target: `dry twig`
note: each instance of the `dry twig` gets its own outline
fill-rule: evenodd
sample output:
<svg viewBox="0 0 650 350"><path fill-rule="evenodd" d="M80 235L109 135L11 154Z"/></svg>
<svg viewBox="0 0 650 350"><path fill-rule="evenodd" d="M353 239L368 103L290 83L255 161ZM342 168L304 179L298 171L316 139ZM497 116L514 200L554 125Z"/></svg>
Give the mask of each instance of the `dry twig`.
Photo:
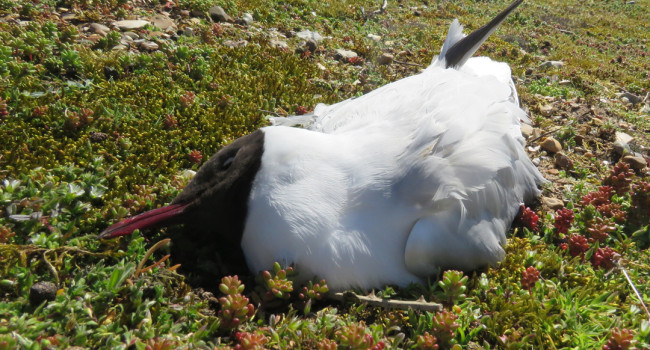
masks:
<svg viewBox="0 0 650 350"><path fill-rule="evenodd" d="M170 238L166 238L162 240L153 245L145 254L145 255L138 265L134 274L134 278L141 274L139 273L145 272L143 269L144 264L145 264L147 259L157 250L164 245L170 242L171 240ZM157 263L153 265L155 266Z"/></svg>
<svg viewBox="0 0 650 350"><path fill-rule="evenodd" d="M343 302L347 302L347 301L381 307L389 309L410 309L422 311L438 312L443 309L442 305L437 303L427 302L422 295L418 300L413 301L405 300L400 300L384 299L377 297L373 291L370 295L364 296L356 294L352 292L341 292L328 294L327 298Z"/></svg>

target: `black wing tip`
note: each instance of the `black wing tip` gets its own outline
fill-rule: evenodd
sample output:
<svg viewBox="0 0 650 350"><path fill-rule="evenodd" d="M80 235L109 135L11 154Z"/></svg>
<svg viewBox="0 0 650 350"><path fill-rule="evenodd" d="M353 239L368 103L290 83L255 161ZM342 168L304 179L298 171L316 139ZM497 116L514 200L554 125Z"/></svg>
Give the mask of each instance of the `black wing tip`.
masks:
<svg viewBox="0 0 650 350"><path fill-rule="evenodd" d="M464 62L472 56L480 46L501 23L507 18L509 14L517 8L525 0L516 0L503 10L489 22L485 25L471 33L453 45L445 54L445 68L451 68L461 66Z"/></svg>

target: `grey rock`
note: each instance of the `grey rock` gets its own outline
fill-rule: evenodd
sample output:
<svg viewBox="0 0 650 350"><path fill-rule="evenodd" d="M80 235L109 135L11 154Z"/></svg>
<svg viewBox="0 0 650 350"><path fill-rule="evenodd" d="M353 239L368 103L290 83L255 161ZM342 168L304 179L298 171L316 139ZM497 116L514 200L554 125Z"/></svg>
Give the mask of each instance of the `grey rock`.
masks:
<svg viewBox="0 0 650 350"><path fill-rule="evenodd" d="M383 65L388 65L392 63L394 59L394 56L390 54L386 53L383 53L382 55L378 57L377 62L378 64Z"/></svg>
<svg viewBox="0 0 650 350"><path fill-rule="evenodd" d="M549 152L554 153L560 152L562 150L562 146L561 143L552 137L547 137L542 141L541 146L543 149Z"/></svg>
<svg viewBox="0 0 650 350"><path fill-rule="evenodd" d="M612 151L615 155L622 156L623 154L630 153L632 152L630 146L626 143L619 141L615 141L612 145Z"/></svg>
<svg viewBox="0 0 650 350"><path fill-rule="evenodd" d="M100 132L96 132L92 131L94 132L90 132L89 136L89 140L92 142L101 142L107 139L108 137L108 135L104 133ZM104 67L104 68L105 73L108 67ZM113 79L116 80L118 79Z"/></svg>
<svg viewBox="0 0 650 350"><path fill-rule="evenodd" d="M191 27L187 27L183 29L181 34L185 36L193 36L194 34L194 29Z"/></svg>
<svg viewBox="0 0 650 350"><path fill-rule="evenodd" d="M161 29L163 31L175 30L176 28L176 24L174 20L167 16L162 14L158 14L152 18L151 19L152 24L156 27Z"/></svg>
<svg viewBox="0 0 650 350"><path fill-rule="evenodd" d="M627 144L631 143L634 139L635 138L630 135L623 132L617 131L615 133L615 139L617 142L621 142Z"/></svg>
<svg viewBox="0 0 650 350"><path fill-rule="evenodd" d="M542 69L551 68L559 68L564 66L564 62L562 61L545 61L538 67Z"/></svg>
<svg viewBox="0 0 650 350"><path fill-rule="evenodd" d="M637 170L641 170L647 166L647 162L644 158L640 156L635 156L630 155L623 157L623 161L629 164L633 169Z"/></svg>
<svg viewBox="0 0 650 350"><path fill-rule="evenodd" d="M542 204L548 207L553 210L557 210L563 208L564 204L562 200L550 197L542 197L541 200Z"/></svg>
<svg viewBox="0 0 650 350"><path fill-rule="evenodd" d="M86 37L86 39L90 40L91 42L96 43L101 39L103 35L94 33Z"/></svg>
<svg viewBox="0 0 650 350"><path fill-rule="evenodd" d="M104 25L97 23L91 23L89 27L89 30L94 33L105 35L106 33L110 32L110 28Z"/></svg>
<svg viewBox="0 0 650 350"><path fill-rule="evenodd" d="M528 124L522 123L520 127L521 131L522 134L525 139L529 139L533 134L533 132L534 128L530 125Z"/></svg>
<svg viewBox="0 0 650 350"><path fill-rule="evenodd" d="M159 45L157 43L149 41L145 41L140 43L139 43L138 47L142 50L149 51L154 51L158 49L159 49Z"/></svg>
<svg viewBox="0 0 650 350"><path fill-rule="evenodd" d="M315 41L311 39L305 42L304 47L308 50L312 52L315 52L318 48L318 43Z"/></svg>
<svg viewBox="0 0 650 350"><path fill-rule="evenodd" d="M573 169L574 166L572 160L562 152L559 152L555 154L555 166L560 169L565 170L569 170Z"/></svg>
<svg viewBox="0 0 650 350"><path fill-rule="evenodd" d="M645 105L641 108L639 112L642 114L646 114L650 113L650 105L646 105L648 104Z"/></svg>
<svg viewBox="0 0 650 350"><path fill-rule="evenodd" d="M367 37L376 42L379 42L381 40L381 36L372 34L368 34Z"/></svg>
<svg viewBox="0 0 650 350"><path fill-rule="evenodd" d="M123 44L119 44L113 47L112 48L113 51L124 51L128 50L128 46Z"/></svg>
<svg viewBox="0 0 650 350"><path fill-rule="evenodd" d="M76 20L77 18L76 14L71 12L67 12L69 13L66 13L61 16L62 20L69 21Z"/></svg>
<svg viewBox="0 0 650 350"><path fill-rule="evenodd" d="M34 283L30 289L29 296L29 301L31 306L35 307L41 305L45 301L53 301L56 297L57 287L54 283L50 282L43 281Z"/></svg>
<svg viewBox="0 0 650 350"><path fill-rule="evenodd" d="M552 113L554 109L553 105L551 104L547 104L543 106L540 109L541 114L545 116L550 116Z"/></svg>
<svg viewBox="0 0 650 350"><path fill-rule="evenodd" d="M269 44L273 47L284 49L288 48L288 46L287 42L281 40L275 39L271 39L269 42Z"/></svg>
<svg viewBox="0 0 650 350"><path fill-rule="evenodd" d="M312 40L318 43L323 40L323 38L319 33L310 31L308 30L304 30L295 34L295 36L305 40Z"/></svg>
<svg viewBox="0 0 650 350"><path fill-rule="evenodd" d="M343 59L347 59L355 57L359 56L358 55L356 52L348 50L342 49L336 49L335 52L336 50L335 58L339 60Z"/></svg>
<svg viewBox="0 0 650 350"><path fill-rule="evenodd" d="M232 22L232 17L229 16L222 7L218 6L214 6L214 7L209 8L208 13L211 19L216 22Z"/></svg>
<svg viewBox="0 0 650 350"><path fill-rule="evenodd" d="M253 16L249 13L245 13L242 17L241 21L242 20L243 21L245 25L251 25L254 21L254 20Z"/></svg>
<svg viewBox="0 0 650 350"><path fill-rule="evenodd" d="M130 41L136 40L140 38L140 37L137 33L131 32L125 32L122 37Z"/></svg>
<svg viewBox="0 0 650 350"><path fill-rule="evenodd" d="M119 29L123 31L131 30L140 29L144 27L149 24L150 24L150 22L145 20L121 20L123 21L119 21L113 22L113 25L117 27Z"/></svg>
<svg viewBox="0 0 650 350"><path fill-rule="evenodd" d="M247 40L243 40L235 41L229 40L224 42L224 45L229 47L231 48L244 47L248 45L248 41Z"/></svg>
<svg viewBox="0 0 650 350"><path fill-rule="evenodd" d="M640 103L643 99L640 97L631 93L627 92L622 92L624 93L620 93L616 94L618 98L622 101L626 103L636 104Z"/></svg>

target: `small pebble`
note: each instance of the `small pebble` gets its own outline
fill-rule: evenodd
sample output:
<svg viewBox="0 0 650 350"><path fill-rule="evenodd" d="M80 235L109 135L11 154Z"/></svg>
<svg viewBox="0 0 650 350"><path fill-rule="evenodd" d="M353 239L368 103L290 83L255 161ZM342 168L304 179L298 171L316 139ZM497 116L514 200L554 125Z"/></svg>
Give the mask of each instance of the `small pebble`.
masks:
<svg viewBox="0 0 650 350"><path fill-rule="evenodd" d="M288 46L287 42L281 40L275 39L271 39L269 42L269 43L272 47L276 47L281 49L285 49L289 47Z"/></svg>
<svg viewBox="0 0 650 350"><path fill-rule="evenodd" d="M154 51L158 49L159 47L159 45L157 43L149 41L145 41L145 42L140 43L138 47L142 50L150 51Z"/></svg>
<svg viewBox="0 0 650 350"><path fill-rule="evenodd" d="M122 44L119 44L115 46L110 50L117 51L124 51L128 50L128 48L127 46Z"/></svg>
<svg viewBox="0 0 650 350"><path fill-rule="evenodd" d="M104 25L97 23L91 23L89 27L89 30L94 33L104 35L109 32L110 32L110 28Z"/></svg>
<svg viewBox="0 0 650 350"><path fill-rule="evenodd" d="M555 154L555 166L560 169L565 170L569 170L573 169L574 166L572 160L562 152L559 152Z"/></svg>
<svg viewBox="0 0 650 350"><path fill-rule="evenodd" d="M243 21L245 25L251 25L254 21L253 16L249 13L245 13L242 17L242 21Z"/></svg>
<svg viewBox="0 0 650 350"><path fill-rule="evenodd" d="M540 109L541 114L545 116L550 116L552 113L554 109L553 105L549 104L542 106Z"/></svg>
<svg viewBox="0 0 650 350"><path fill-rule="evenodd" d="M383 53L382 55L378 57L377 62L378 64L383 65L387 65L392 63L394 59L394 56L390 54L386 53Z"/></svg>
<svg viewBox="0 0 650 350"><path fill-rule="evenodd" d="M542 204L548 207L553 210L557 210L563 208L564 204L562 200L550 197L542 197L541 200Z"/></svg>
<svg viewBox="0 0 650 350"><path fill-rule="evenodd" d="M628 144L634 140L634 139L635 138L630 135L623 132L617 131L616 130L615 135L616 141L619 141L623 143Z"/></svg>
<svg viewBox="0 0 650 350"><path fill-rule="evenodd" d="M304 30L299 32L295 33L295 36L305 40L313 40L318 43L323 40L323 37L317 32L313 32L308 30Z"/></svg>
<svg viewBox="0 0 650 350"><path fill-rule="evenodd" d="M545 61L538 67L541 68L552 68L550 67L557 68L565 66L563 61Z"/></svg>
<svg viewBox="0 0 650 350"><path fill-rule="evenodd" d="M356 52L348 50L342 49L336 49L336 53L335 58L339 60L344 59L346 59L356 57L358 56Z"/></svg>
<svg viewBox="0 0 650 350"><path fill-rule="evenodd" d="M612 152L614 155L621 156L627 153L631 153L631 149L629 145L626 143L619 141L615 141L612 145Z"/></svg>
<svg viewBox="0 0 650 350"><path fill-rule="evenodd" d="M175 30L176 26L176 25L175 21L168 17L168 16L160 14L155 15L151 20L154 26L161 29L162 31Z"/></svg>
<svg viewBox="0 0 650 350"><path fill-rule="evenodd" d="M142 28L147 25L151 23L145 20L121 20L123 21L119 21L113 22L113 26L114 26L123 31L133 30Z"/></svg>
<svg viewBox="0 0 650 350"><path fill-rule="evenodd" d="M523 135L525 139L529 139L533 134L533 128L532 126L528 124L522 123L520 127L522 135Z"/></svg>
<svg viewBox="0 0 650 350"><path fill-rule="evenodd" d="M30 289L29 296L29 301L31 306L35 307L41 305L45 301L51 301L55 299L57 290L57 286L51 282L43 281L34 283Z"/></svg>
<svg viewBox="0 0 650 350"><path fill-rule="evenodd" d="M318 48L318 44L315 40L311 39L310 39L306 41L305 44L306 49L312 52L315 52Z"/></svg>
<svg viewBox="0 0 650 350"><path fill-rule="evenodd" d="M228 40L223 43L224 45L229 47L232 48L244 47L248 45L248 41L246 40L232 41L234 40Z"/></svg>
<svg viewBox="0 0 650 350"><path fill-rule="evenodd" d="M63 14L61 18L66 21L71 21L76 19L77 18L76 14L75 14L71 12Z"/></svg>
<svg viewBox="0 0 650 350"><path fill-rule="evenodd" d="M562 150L562 146L561 143L552 137L547 137L542 141L541 146L543 149L549 152L554 153L560 152Z"/></svg>
<svg viewBox="0 0 650 350"><path fill-rule="evenodd" d="M123 38L128 38L132 40L136 40L140 38L140 37L137 33L133 32L126 32L123 34Z"/></svg>
<svg viewBox="0 0 650 350"><path fill-rule="evenodd" d="M94 132L90 132L89 136L89 140L92 142L100 142L106 140L108 137L108 135L104 133L100 132L96 132L92 131Z"/></svg>
<svg viewBox="0 0 650 350"><path fill-rule="evenodd" d="M228 15L222 7L218 6L214 6L214 7L209 8L208 13L211 19L216 22L232 22L232 18Z"/></svg>
<svg viewBox="0 0 650 350"><path fill-rule="evenodd" d="M381 40L381 36L372 34L368 34L367 37L372 40L376 42L379 42Z"/></svg>
<svg viewBox="0 0 650 350"><path fill-rule="evenodd" d="M640 156L635 156L630 155L623 157L623 159L622 159L624 162L629 164L632 168L636 170L640 170L646 167L647 163L645 159L644 158Z"/></svg>

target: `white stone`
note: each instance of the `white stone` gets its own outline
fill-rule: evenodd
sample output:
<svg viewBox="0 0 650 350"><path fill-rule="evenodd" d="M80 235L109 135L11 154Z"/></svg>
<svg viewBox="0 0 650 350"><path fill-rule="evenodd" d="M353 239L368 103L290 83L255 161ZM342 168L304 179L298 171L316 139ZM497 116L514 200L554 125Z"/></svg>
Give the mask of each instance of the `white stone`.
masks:
<svg viewBox="0 0 650 350"><path fill-rule="evenodd" d="M337 59L346 59L356 57L359 55L355 52L350 50L340 49L336 49L336 55Z"/></svg>
<svg viewBox="0 0 650 350"><path fill-rule="evenodd" d="M367 37L376 42L379 42L381 40L381 36L372 34L368 34Z"/></svg>
<svg viewBox="0 0 650 350"><path fill-rule="evenodd" d="M323 38L319 33L310 31L308 30L304 30L297 33L296 32L296 36L302 39L309 40L314 40L315 42L319 42L323 40Z"/></svg>
<svg viewBox="0 0 650 350"><path fill-rule="evenodd" d="M545 61L538 67L543 68L557 68L565 66L563 61Z"/></svg>
<svg viewBox="0 0 650 350"><path fill-rule="evenodd" d="M121 30L125 31L126 30L130 30L139 29L144 27L149 24L150 24L150 22L145 20L124 20L120 21L112 22L114 23L112 24Z"/></svg>

